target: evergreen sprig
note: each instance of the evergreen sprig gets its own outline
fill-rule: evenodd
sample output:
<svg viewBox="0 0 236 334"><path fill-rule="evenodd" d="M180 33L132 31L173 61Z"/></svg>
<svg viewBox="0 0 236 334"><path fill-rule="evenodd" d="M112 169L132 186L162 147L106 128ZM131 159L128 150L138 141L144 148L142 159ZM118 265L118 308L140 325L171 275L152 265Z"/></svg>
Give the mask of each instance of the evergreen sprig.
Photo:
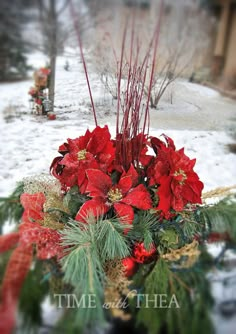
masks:
<svg viewBox="0 0 236 334"><path fill-rule="evenodd" d="M104 316L102 307L103 297L103 291L105 279L105 275L103 269L100 259L96 243L93 242L95 231L94 225L90 224L82 229L79 225L77 227L74 223L70 222L65 230L62 231L63 246L73 245L68 251L68 253L61 261L64 274L64 281L73 286L76 297L79 299L84 296L93 295L96 297L96 308L80 308L75 314L75 320L79 328L83 324L85 326L91 323L98 321L102 323L104 320Z"/></svg>
<svg viewBox="0 0 236 334"><path fill-rule="evenodd" d="M212 206L206 206L201 208L200 215L200 219L210 226L210 231L213 232L223 233L227 232L229 235L232 241L236 242L236 201L235 203L236 195L228 197L222 200L218 203Z"/></svg>
<svg viewBox="0 0 236 334"><path fill-rule="evenodd" d="M128 234L128 236L130 240L134 240L138 242L144 242L144 246L148 251L150 249L153 242L154 242L153 233L162 227L158 219L157 215L154 214L148 211L140 211L139 213L135 215L135 218L133 223L133 227Z"/></svg>
<svg viewBox="0 0 236 334"><path fill-rule="evenodd" d="M130 225L121 224L118 220L114 218L114 219L99 220L96 227L98 232L96 240L98 245L98 247L102 262L104 262L115 259L121 259L129 256L130 252L129 246L126 238L124 234L125 229L129 228L130 230Z"/></svg>
<svg viewBox="0 0 236 334"><path fill-rule="evenodd" d="M33 268L29 272L23 285L20 296L19 308L20 314L20 321L21 319L20 326L22 331L24 330L25 333L38 333L39 326L43 325L42 324L42 303L45 298L49 292L49 286L46 282L42 282L43 261L36 261Z"/></svg>
<svg viewBox="0 0 236 334"><path fill-rule="evenodd" d="M125 257L129 255L129 249L124 230L131 226L121 224L116 218L103 220L99 218L96 220L92 216L86 218L86 223L70 220L64 230L60 232L62 235L62 243L65 248L66 254L61 261L63 272L64 270L64 281L74 287L74 290L79 299L82 294L87 295L91 294L95 296L96 300L96 308L85 308L79 309L76 313L76 321L79 325L83 324L85 326L95 322L104 323L104 308L103 310L104 287L106 280L105 274L103 266L107 260L118 259Z"/></svg>
<svg viewBox="0 0 236 334"><path fill-rule="evenodd" d="M169 334L179 333L184 334L194 333L195 334L199 333L203 325L203 323L207 333L213 333L213 329L209 314L210 307L212 306L212 299L210 293L209 284L202 272L194 272L196 271L174 273L170 270L166 262L161 259L159 259L153 269L147 277L143 285L145 294L153 299L154 295L163 295L167 296L167 300L166 307L162 308L148 307L147 309L145 299L143 302L137 316L137 325L145 325L149 334L155 334L162 331ZM178 307L168 306L170 299L173 294L175 295Z"/></svg>
<svg viewBox="0 0 236 334"><path fill-rule="evenodd" d="M22 193L23 195L24 189L24 184L23 182L19 182L14 190L8 197L0 198L0 231L1 233L1 228L5 222L14 223L19 223L20 220L23 213L23 208L20 202L20 197Z"/></svg>

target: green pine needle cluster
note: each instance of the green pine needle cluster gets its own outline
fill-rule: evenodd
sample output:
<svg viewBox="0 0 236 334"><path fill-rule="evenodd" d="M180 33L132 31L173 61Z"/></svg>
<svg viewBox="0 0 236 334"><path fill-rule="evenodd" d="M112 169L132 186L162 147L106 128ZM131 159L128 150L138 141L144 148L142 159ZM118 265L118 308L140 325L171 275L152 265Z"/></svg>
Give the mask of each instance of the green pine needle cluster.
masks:
<svg viewBox="0 0 236 334"><path fill-rule="evenodd" d="M136 241L139 242L144 242L144 245L147 250L149 250L151 246L154 241L154 232L160 229L161 225L158 219L157 215L153 214L152 212L146 211L142 211L137 214L136 213L135 218L133 223L133 227L130 231L128 235L130 240Z"/></svg>
<svg viewBox="0 0 236 334"><path fill-rule="evenodd" d="M2 227L4 223L8 221L10 223L19 223L22 215L23 213L23 208L20 202L20 197L22 193L23 195L24 189L24 183L20 181L17 185L17 186L9 197L1 198L0 199L0 233Z"/></svg>
<svg viewBox="0 0 236 334"><path fill-rule="evenodd" d="M76 315L76 323L81 324L88 325L95 322L104 323L104 317L103 303L104 293L104 287L106 280L104 270L104 266L107 261L123 258L129 256L130 252L126 235L124 234L124 230L131 226L121 224L116 218L103 220L98 218L96 222L92 216L87 218L87 224L81 223L77 221L70 220L65 229L61 232L63 245L67 253L61 261L65 283L72 285L75 293L79 299L82 294L88 295L91 294L96 296L96 308L79 309Z"/></svg>
<svg viewBox="0 0 236 334"><path fill-rule="evenodd" d="M218 203L214 205L210 206L202 207L200 213L202 221L203 219L210 227L210 232L214 232L223 233L227 232L229 234L230 238L233 242L236 242L236 195L225 198Z"/></svg>

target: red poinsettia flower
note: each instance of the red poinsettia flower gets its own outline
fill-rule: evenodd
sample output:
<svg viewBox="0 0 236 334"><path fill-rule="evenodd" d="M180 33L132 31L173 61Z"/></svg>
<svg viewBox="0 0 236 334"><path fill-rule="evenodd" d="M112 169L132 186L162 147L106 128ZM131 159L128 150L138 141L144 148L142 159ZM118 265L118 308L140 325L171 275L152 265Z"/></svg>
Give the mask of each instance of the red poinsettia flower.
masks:
<svg viewBox="0 0 236 334"><path fill-rule="evenodd" d="M59 152L63 154L63 157L59 157L55 158L51 166L52 174L59 179L61 183L67 187L70 187L74 185L78 185L81 193L84 193L87 186L87 181L86 170L89 168L98 168L105 172L110 169L111 165L113 162L115 153L115 149L107 126L103 128L97 126L91 133L88 129L85 134L85 135L75 139L74 140L68 139L68 142L59 147Z"/></svg>
<svg viewBox="0 0 236 334"><path fill-rule="evenodd" d="M112 184L111 178L106 174L100 170L92 169L87 170L86 172L88 179L88 185L86 191L92 199L84 203L80 209L76 217L76 220L85 221L85 218L91 213L95 215L105 214L111 207L113 208L118 217L120 217L122 222L128 224L132 224L134 217L133 207L143 210L149 210L152 206L150 195L144 185L142 184L137 185L138 179L138 174L132 165L126 174L125 171L120 178L119 182L116 184Z"/></svg>
<svg viewBox="0 0 236 334"><path fill-rule="evenodd" d="M166 136L167 145L163 142L156 138L152 138L152 144L157 156L152 165L148 168L149 186L158 185L157 193L159 198L159 203L157 209L162 211L166 215L168 215L170 209L174 209L176 211L182 211L185 205L189 203L201 203L201 193L203 188L203 184L199 179L198 175L192 170L196 162L196 159L191 160L184 154L184 149L176 150L172 139Z"/></svg>

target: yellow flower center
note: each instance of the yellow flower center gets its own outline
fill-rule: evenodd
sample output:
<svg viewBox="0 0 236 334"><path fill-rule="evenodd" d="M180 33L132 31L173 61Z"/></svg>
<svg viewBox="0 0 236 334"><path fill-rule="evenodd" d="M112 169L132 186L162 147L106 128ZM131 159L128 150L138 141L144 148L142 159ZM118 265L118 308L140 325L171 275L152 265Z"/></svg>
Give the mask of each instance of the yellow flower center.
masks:
<svg viewBox="0 0 236 334"><path fill-rule="evenodd" d="M122 199L123 196L122 195L121 191L117 188L113 189L109 189L111 190L108 192L108 199L112 202L116 202Z"/></svg>
<svg viewBox="0 0 236 334"><path fill-rule="evenodd" d="M78 160L82 160L86 159L86 153L87 153L86 149L84 149L82 150L77 153L78 159Z"/></svg>
<svg viewBox="0 0 236 334"><path fill-rule="evenodd" d="M175 176L182 176L182 178L183 179L179 180L179 182L182 186L187 178L187 175L185 173L182 169L180 169L173 174Z"/></svg>

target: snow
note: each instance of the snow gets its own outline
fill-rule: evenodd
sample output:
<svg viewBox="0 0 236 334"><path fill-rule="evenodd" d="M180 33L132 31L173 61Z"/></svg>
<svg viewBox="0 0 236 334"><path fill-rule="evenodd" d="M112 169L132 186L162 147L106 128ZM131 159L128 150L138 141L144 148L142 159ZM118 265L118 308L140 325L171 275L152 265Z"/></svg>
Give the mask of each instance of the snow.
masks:
<svg viewBox="0 0 236 334"><path fill-rule="evenodd" d="M76 55L77 51L71 49L66 52L64 57L58 57L56 80L56 93L55 100L57 119L51 122L44 116L32 115L29 106L29 96L27 92L33 84L33 79L15 83L0 84L0 119L1 146L0 153L1 160L0 183L0 196L6 196L10 194L18 181L25 177L49 172L49 167L53 159L58 155L57 150L59 146L69 138L74 138L84 134L87 128L93 129L94 125L86 83L80 59ZM204 183L206 191L222 186L230 186L236 184L236 155L228 152L226 145L232 141L228 129L235 111L235 104L231 101L222 97L212 89L180 80L175 83L166 93L157 110L151 110L151 118L150 135L159 136L164 133L174 139L177 148L185 147L185 152L189 157L197 159L195 169ZM98 76L93 70L92 64L88 61L88 69L100 126L107 123L113 135L115 131L115 112L114 105L101 84ZM45 65L45 58L37 52L29 57L29 64L37 68ZM46 300L44 319L48 319L55 316L54 311L50 309ZM220 287L213 284L214 295L224 292L222 283ZM224 333L230 334L231 323L227 328L226 322L222 322ZM65 61L69 61L69 71L64 70ZM214 312L215 322L220 320ZM171 94L173 104L169 101Z"/></svg>

